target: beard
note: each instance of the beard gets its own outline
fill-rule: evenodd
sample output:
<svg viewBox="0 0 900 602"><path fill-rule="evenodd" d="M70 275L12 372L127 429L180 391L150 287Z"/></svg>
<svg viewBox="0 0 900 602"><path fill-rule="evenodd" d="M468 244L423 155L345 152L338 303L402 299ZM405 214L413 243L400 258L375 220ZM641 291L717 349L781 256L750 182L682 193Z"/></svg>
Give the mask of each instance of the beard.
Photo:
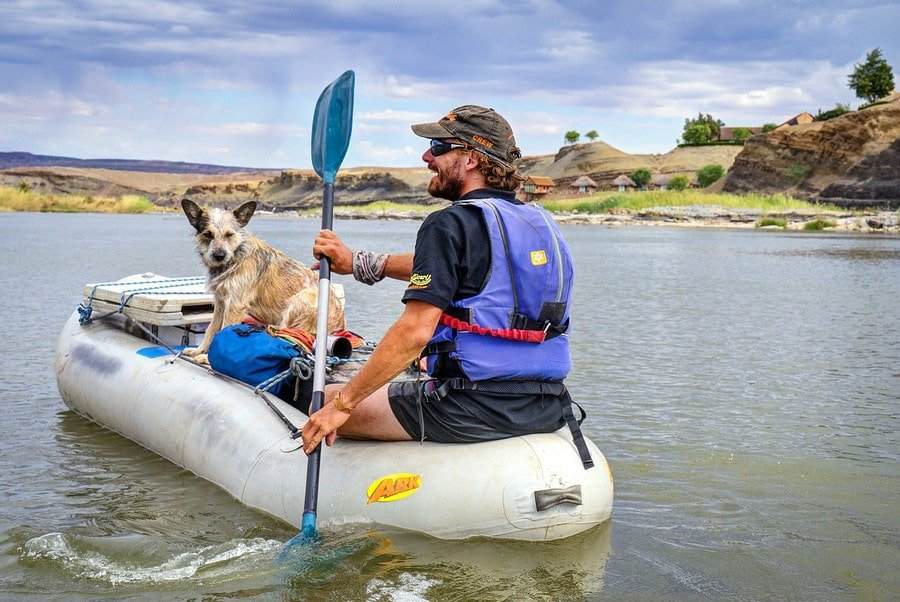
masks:
<svg viewBox="0 0 900 602"><path fill-rule="evenodd" d="M429 194L436 198L445 199L451 201L457 201L461 196L463 185L463 181L459 176L454 164L453 169L448 169L443 173L439 170L435 174L430 181L428 187Z"/></svg>

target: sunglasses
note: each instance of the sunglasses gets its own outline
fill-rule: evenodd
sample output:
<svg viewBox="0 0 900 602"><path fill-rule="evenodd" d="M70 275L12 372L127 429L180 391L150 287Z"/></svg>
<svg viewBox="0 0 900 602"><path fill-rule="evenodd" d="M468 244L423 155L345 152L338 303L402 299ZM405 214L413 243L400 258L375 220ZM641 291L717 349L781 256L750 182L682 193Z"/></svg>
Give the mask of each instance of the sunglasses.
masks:
<svg viewBox="0 0 900 602"><path fill-rule="evenodd" d="M466 149L470 147L463 143L453 143L435 139L430 140L430 149L434 157L437 157L447 153L454 149Z"/></svg>

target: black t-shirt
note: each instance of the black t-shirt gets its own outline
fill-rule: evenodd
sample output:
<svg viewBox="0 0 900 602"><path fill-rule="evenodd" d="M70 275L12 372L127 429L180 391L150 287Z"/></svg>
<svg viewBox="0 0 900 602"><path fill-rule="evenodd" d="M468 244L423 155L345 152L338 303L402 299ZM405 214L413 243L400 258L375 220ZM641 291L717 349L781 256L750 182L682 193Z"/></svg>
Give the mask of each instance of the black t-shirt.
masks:
<svg viewBox="0 0 900 602"><path fill-rule="evenodd" d="M491 252L489 235L480 207L455 203L448 207L430 214L423 222L417 234L411 280L402 298L403 302L413 299L424 301L445 310L451 301L471 297L480 292L487 280L491 265ZM514 193L493 189L479 189L466 194L459 200L469 200L483 198L496 198L519 204Z"/></svg>

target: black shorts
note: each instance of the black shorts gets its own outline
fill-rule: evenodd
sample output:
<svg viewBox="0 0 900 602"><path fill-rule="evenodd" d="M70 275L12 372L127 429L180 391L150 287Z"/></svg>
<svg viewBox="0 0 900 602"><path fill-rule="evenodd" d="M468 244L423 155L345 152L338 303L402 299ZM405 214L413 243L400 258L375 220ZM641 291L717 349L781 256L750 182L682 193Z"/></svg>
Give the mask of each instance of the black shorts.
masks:
<svg viewBox="0 0 900 602"><path fill-rule="evenodd" d="M445 443L466 443L500 439L532 433L554 432L564 425L560 400L557 396L542 394L510 394L465 390L450 390L441 397L437 390L441 382L429 379L421 381L399 381L390 384L388 391L389 403L395 416L412 439L417 440L423 437L419 417L419 400L424 421L424 440Z"/></svg>

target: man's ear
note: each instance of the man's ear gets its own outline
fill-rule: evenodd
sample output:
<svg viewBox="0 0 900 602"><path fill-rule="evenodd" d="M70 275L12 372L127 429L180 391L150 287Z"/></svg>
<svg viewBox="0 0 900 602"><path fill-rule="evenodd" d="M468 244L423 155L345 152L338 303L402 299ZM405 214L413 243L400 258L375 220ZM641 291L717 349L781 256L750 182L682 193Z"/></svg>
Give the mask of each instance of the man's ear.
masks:
<svg viewBox="0 0 900 602"><path fill-rule="evenodd" d="M467 170L477 169L479 165L479 157L478 159L477 154L475 151L467 153L467 160L465 164Z"/></svg>

